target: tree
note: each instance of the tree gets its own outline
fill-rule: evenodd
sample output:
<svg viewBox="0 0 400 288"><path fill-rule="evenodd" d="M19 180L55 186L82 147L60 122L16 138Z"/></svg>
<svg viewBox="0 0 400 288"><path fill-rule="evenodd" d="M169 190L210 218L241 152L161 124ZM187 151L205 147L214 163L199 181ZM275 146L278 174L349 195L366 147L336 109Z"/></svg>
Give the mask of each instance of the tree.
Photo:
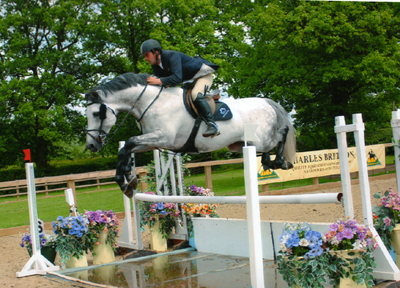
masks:
<svg viewBox="0 0 400 288"><path fill-rule="evenodd" d="M234 79L230 92L237 97L250 96L269 97L280 102L289 111L296 109L295 124L299 134L299 150L304 150L333 148L337 145L333 129L335 116L344 115L349 122L353 113L362 113L367 128L366 138L368 144L380 130L390 127L391 110L394 104L399 106L400 55L399 50L400 22L399 11L400 5L395 3L327 2L287 0L289 1L273 1L255 4L252 12L248 13L243 20L249 28L249 36L250 44L242 48L240 52L242 56L236 62ZM383 135L381 141L390 141L391 132Z"/></svg>
<svg viewBox="0 0 400 288"><path fill-rule="evenodd" d="M57 152L60 141L71 141L75 139L84 126L85 120L83 116L72 108L80 104L82 99L78 93L84 92L89 83L96 80L96 75L93 76L91 59L87 57L82 45L82 38L83 32L91 23L91 15L96 6L91 1L79 0L27 0L21 1L1 0L0 5L0 54L0 82L0 115L1 119L0 128L2 132L0 136L0 166L16 164L18 158L22 161L22 149L31 148L32 160L40 167L46 167L50 156Z"/></svg>

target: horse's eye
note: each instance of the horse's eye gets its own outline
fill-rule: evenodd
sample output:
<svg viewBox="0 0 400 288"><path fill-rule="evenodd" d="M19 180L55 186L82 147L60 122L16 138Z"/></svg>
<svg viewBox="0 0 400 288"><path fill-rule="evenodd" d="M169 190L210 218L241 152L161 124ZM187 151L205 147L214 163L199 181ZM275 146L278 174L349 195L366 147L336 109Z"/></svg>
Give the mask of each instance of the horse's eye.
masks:
<svg viewBox="0 0 400 288"><path fill-rule="evenodd" d="M93 116L96 117L100 116L99 115L99 112L93 112Z"/></svg>

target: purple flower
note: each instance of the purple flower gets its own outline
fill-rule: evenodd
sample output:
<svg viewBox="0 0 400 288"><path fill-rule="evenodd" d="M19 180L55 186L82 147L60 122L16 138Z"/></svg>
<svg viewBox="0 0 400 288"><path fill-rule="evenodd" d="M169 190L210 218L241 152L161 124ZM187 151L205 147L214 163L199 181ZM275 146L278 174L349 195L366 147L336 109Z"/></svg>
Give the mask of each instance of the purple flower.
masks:
<svg viewBox="0 0 400 288"><path fill-rule="evenodd" d="M347 228L345 228L343 232L340 233L343 235L343 238L350 239L352 239L354 234L352 230L353 229Z"/></svg>
<svg viewBox="0 0 400 288"><path fill-rule="evenodd" d="M388 217L387 216L384 220L384 222L386 226L390 226L391 224L391 219Z"/></svg>
<svg viewBox="0 0 400 288"><path fill-rule="evenodd" d="M336 231L340 228L339 227L338 223L334 223L330 225L330 230L332 231Z"/></svg>

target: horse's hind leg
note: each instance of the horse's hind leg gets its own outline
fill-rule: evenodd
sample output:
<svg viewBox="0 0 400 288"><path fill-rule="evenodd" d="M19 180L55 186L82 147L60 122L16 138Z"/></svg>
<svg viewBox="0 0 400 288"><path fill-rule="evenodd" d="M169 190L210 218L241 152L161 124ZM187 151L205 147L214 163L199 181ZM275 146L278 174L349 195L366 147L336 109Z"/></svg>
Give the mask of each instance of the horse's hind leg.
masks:
<svg viewBox="0 0 400 288"><path fill-rule="evenodd" d="M286 138L289 130L288 126L285 125L284 127L278 130L278 133L282 135L282 140L278 142L276 156L274 161L271 161L269 153L263 153L262 156L261 162L265 171L267 168L274 169L281 169L286 170L291 169L293 168L293 164L287 161L283 156L284 146L286 142Z"/></svg>

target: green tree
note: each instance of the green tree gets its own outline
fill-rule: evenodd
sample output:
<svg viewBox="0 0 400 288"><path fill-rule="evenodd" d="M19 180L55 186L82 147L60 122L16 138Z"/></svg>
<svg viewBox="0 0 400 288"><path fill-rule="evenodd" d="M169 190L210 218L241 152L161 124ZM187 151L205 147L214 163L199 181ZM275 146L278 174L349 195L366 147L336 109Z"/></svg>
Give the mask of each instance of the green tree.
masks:
<svg viewBox="0 0 400 288"><path fill-rule="evenodd" d="M91 59L87 57L82 45L82 38L83 32L91 23L92 12L96 7L92 2L83 0L29 0L19 1L1 0L0 5L0 82L0 131L0 166L10 165L22 160L22 149L30 148L33 160L39 167L46 167L50 156L56 154L62 141L75 141L77 136L84 126L85 118L72 108L80 104L82 99L77 92L84 92L90 81L94 81L96 77L92 71Z"/></svg>
<svg viewBox="0 0 400 288"><path fill-rule="evenodd" d="M242 18L248 28L249 45L241 46L240 55L236 62L234 79L230 92L237 97L257 96L268 97L278 101L289 111L296 109L295 124L299 134L298 149L303 150L332 148L336 146L335 134L333 133L334 117L342 115L350 122L352 113L362 113L366 128L366 141L391 141L390 120L393 105L399 105L400 98L399 83L400 78L399 27L399 3L326 2L289 0L285 1L263 1L255 3L252 11Z"/></svg>

